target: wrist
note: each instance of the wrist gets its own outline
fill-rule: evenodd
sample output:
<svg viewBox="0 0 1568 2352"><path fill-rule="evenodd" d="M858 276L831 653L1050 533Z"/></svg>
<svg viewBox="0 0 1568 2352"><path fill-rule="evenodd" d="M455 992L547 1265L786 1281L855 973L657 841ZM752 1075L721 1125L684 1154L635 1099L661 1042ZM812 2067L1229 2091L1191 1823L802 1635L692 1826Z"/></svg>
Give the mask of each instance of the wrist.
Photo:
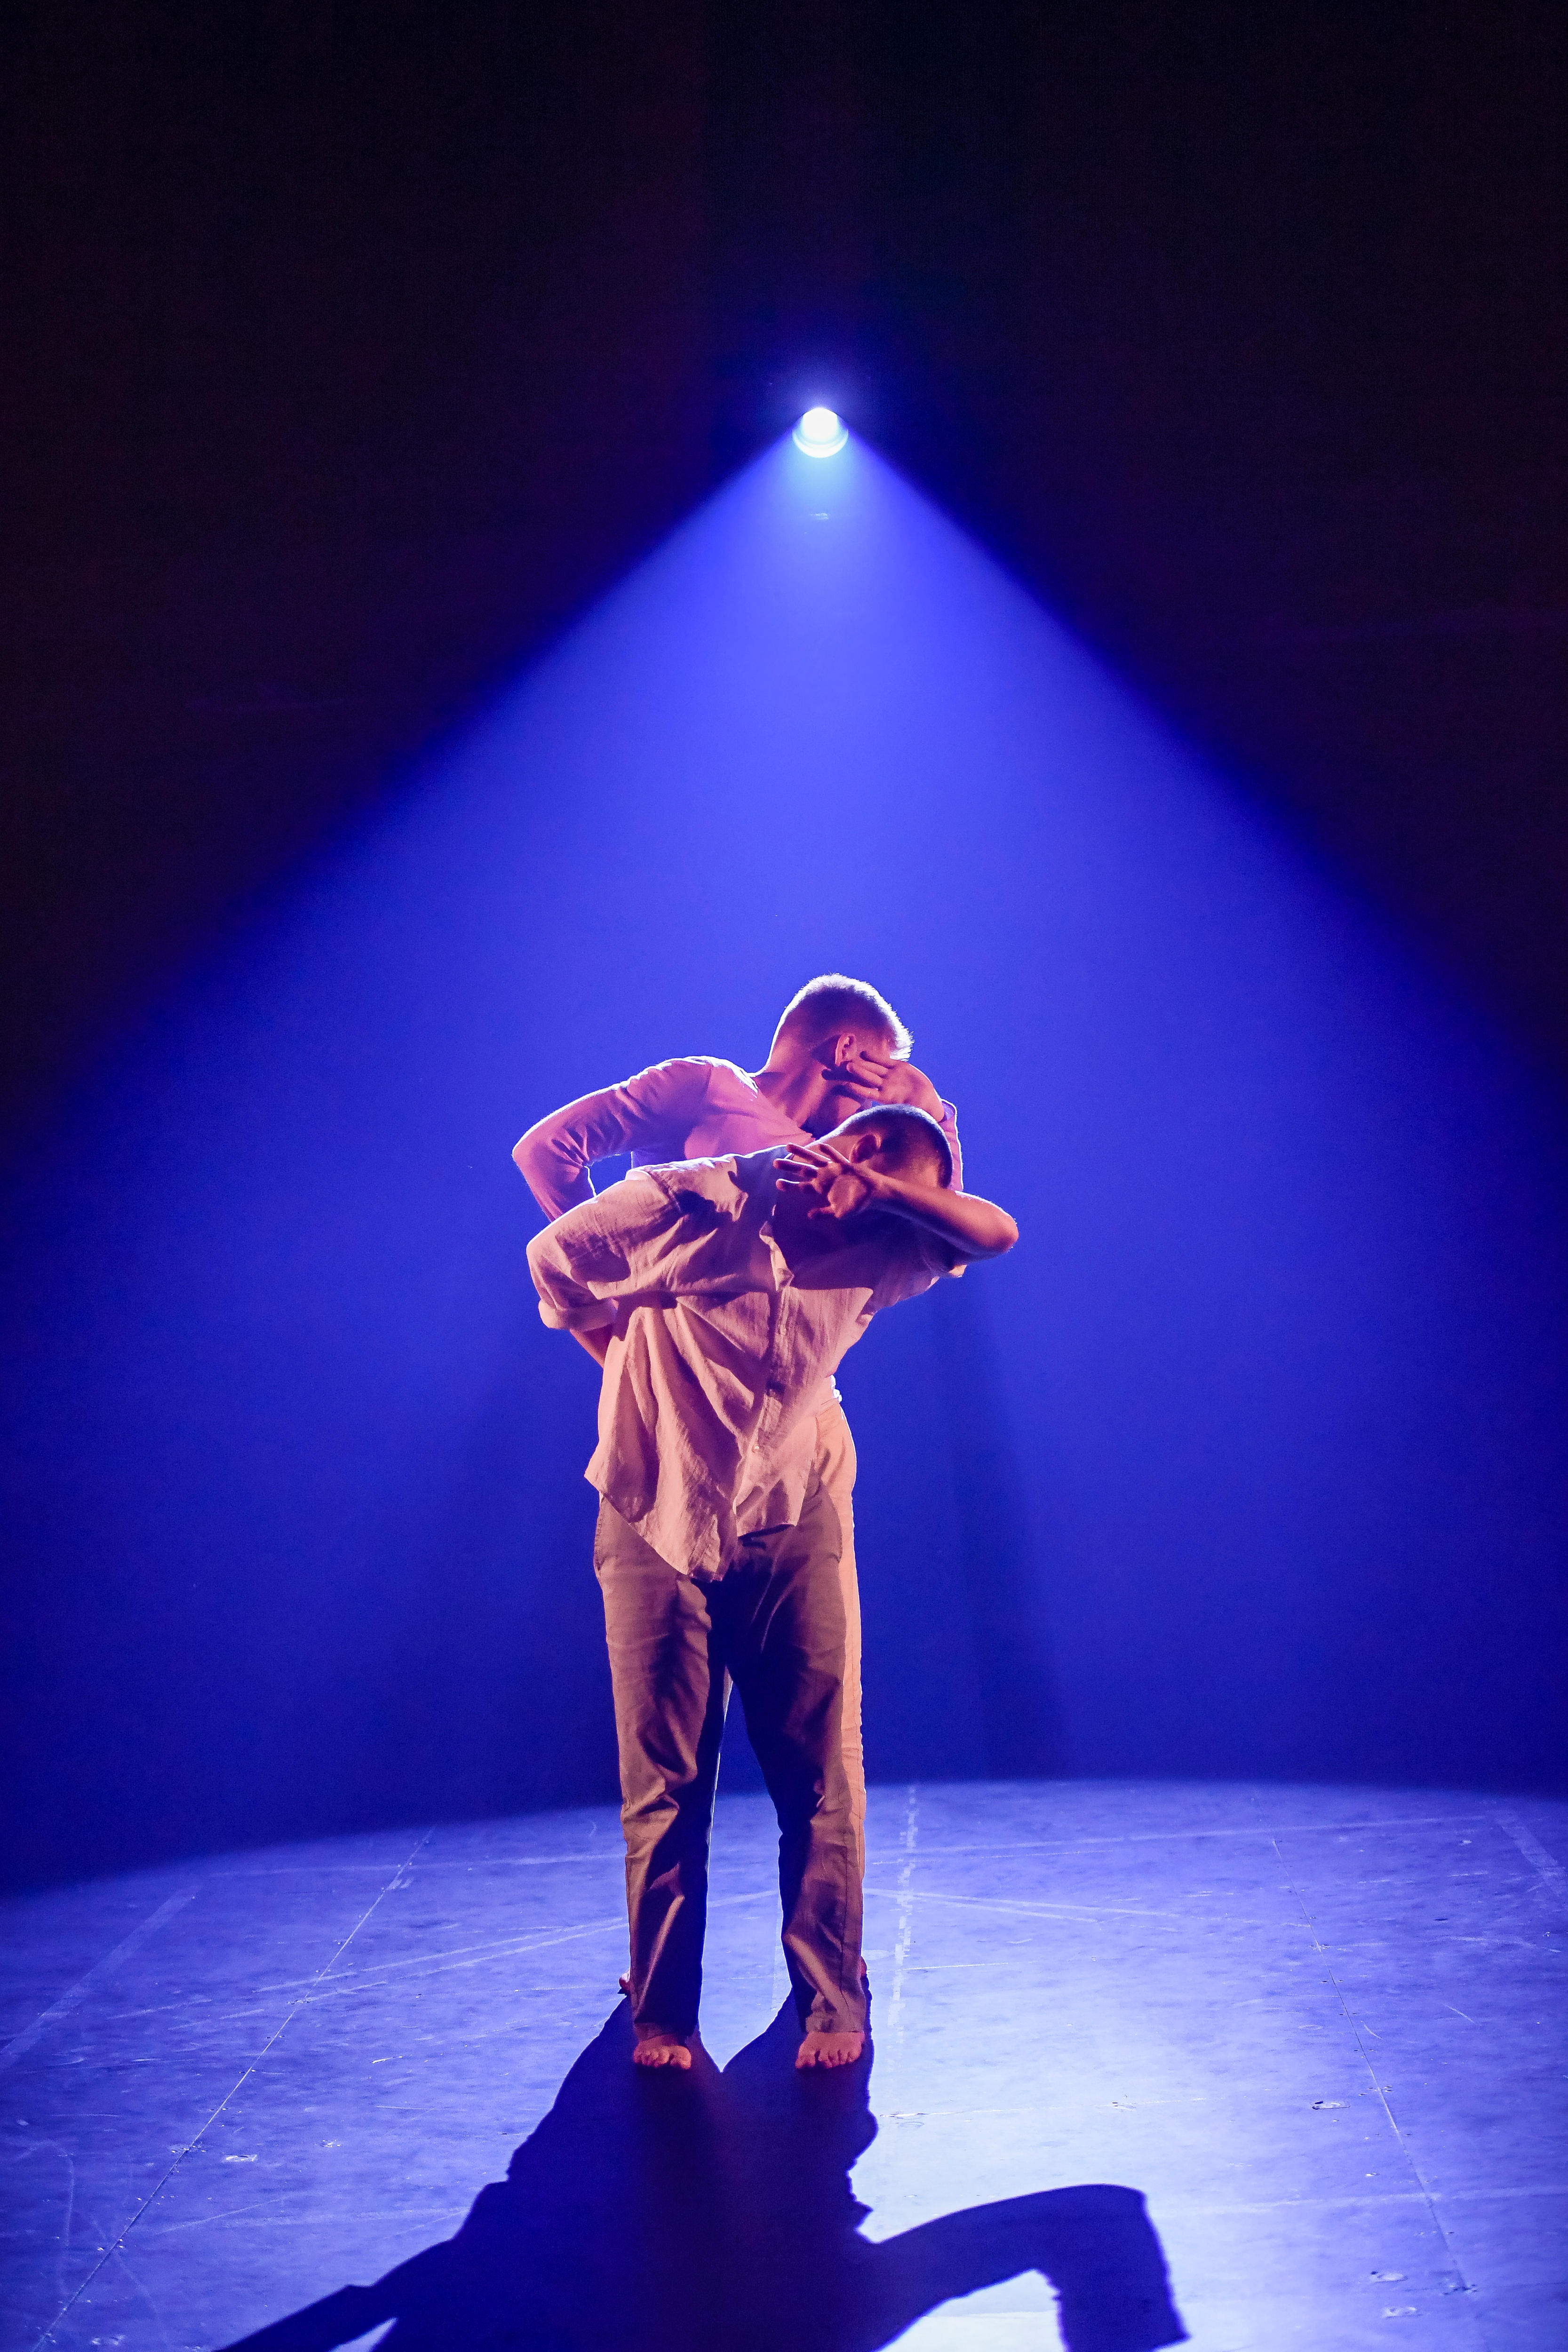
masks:
<svg viewBox="0 0 1568 2352"><path fill-rule="evenodd" d="M897 1213L907 1213L918 1205L920 1188L913 1185L906 1179L889 1174L880 1177L876 1190L872 1192L866 1204L867 1208L884 1208Z"/></svg>

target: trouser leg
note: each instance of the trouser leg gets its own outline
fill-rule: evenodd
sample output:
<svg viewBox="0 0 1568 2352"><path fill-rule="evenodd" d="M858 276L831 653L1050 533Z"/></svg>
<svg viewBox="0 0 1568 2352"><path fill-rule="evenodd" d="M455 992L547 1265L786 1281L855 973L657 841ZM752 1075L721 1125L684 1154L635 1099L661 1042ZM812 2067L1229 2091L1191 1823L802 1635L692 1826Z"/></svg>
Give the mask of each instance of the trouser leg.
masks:
<svg viewBox="0 0 1568 2352"><path fill-rule="evenodd" d="M817 1416L818 1444L816 1468L840 1525L839 1569L846 1627L842 1741L845 1770L848 1786L858 1872L864 1877L866 1797L862 1720L861 1621L854 1538L853 1493L858 1465L854 1441L842 1406L837 1402Z"/></svg>
<svg viewBox="0 0 1568 2352"><path fill-rule="evenodd" d="M784 1948L798 2012L806 2031L863 2031L868 2011L861 1973L861 1883L854 1809L844 1752L843 1706L848 1632L842 1590L839 1519L822 1480L814 1475L798 1525L746 1538L710 1597L724 1657L742 1698L750 1738L778 1813Z"/></svg>
<svg viewBox="0 0 1568 2352"><path fill-rule="evenodd" d="M714 1652L707 1591L692 1578L676 1571L602 1500L595 1536L595 1564L604 1599L620 1765L630 1942L630 1994L634 2021L685 2036L696 2028L700 1988L709 1853L728 1679Z"/></svg>

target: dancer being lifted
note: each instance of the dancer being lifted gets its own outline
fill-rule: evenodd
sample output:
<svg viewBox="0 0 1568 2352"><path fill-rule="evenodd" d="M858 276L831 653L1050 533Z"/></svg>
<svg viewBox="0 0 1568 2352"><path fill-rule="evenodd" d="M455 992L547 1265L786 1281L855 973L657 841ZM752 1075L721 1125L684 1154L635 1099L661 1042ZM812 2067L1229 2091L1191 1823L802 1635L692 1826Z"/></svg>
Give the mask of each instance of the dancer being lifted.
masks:
<svg viewBox="0 0 1568 2352"><path fill-rule="evenodd" d="M637 1167L809 1142L868 1103L908 1102L940 1122L952 1154L955 1186L963 1183L955 1110L909 1060L911 1035L883 995L866 982L835 972L811 980L794 995L779 1021L765 1065L752 1075L728 1060L702 1055L661 1061L619 1085L576 1099L529 1129L512 1154L542 1208L552 1219L595 1197L589 1170L594 1160L629 1151ZM857 1468L853 1435L830 1377L816 1401L818 1471L839 1521L847 1637L843 1728L858 1866L863 1869L864 1780L861 1708L860 1614L854 1549L853 1493ZM607 1335L602 1330L577 1335L602 1365Z"/></svg>
<svg viewBox="0 0 1568 2352"><path fill-rule="evenodd" d="M603 1344L599 1443L586 1472L601 1496L594 1557L605 1602L621 1769L631 1951L629 1988L638 2063L687 2067L697 2022L712 1803L729 1678L740 1689L749 1733L779 1817L784 1948L803 2033L796 2065L834 2067L858 2060L865 2045L860 1852L843 1730L849 1646L840 1523L820 1456L818 1405L837 1365L880 1309L918 1295L961 1264L1005 1253L1017 1233L1005 1211L954 1188L952 1150L938 1122L910 1103L860 1108L820 1140L645 1169L559 1216L528 1247L544 1322Z"/></svg>

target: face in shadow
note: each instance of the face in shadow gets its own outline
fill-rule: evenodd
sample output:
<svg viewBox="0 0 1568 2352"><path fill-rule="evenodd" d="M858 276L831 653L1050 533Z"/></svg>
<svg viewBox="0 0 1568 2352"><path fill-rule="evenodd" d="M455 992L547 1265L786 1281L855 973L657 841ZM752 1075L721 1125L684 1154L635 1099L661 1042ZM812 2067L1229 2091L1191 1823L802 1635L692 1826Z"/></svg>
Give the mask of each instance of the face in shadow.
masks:
<svg viewBox="0 0 1568 2352"><path fill-rule="evenodd" d="M1058 2189L961 2210L879 2244L864 2240L848 2174L876 2135L868 2103L870 2061L827 2074L795 2069L798 2026L792 2003L721 2072L699 2046L689 2074L634 2068L629 2015L624 2002L572 2068L550 2113L513 2157L506 2180L484 2187L457 2236L414 2257L370 2288L350 2287L244 2340L245 2352L326 2352L392 2319L386 2352L477 2352L525 2346L544 2352L878 2352L940 2303L1034 2269L1052 2281L1068 2352L1152 2352L1186 2339L1170 2296L1163 2252L1137 2190L1106 2184Z"/></svg>

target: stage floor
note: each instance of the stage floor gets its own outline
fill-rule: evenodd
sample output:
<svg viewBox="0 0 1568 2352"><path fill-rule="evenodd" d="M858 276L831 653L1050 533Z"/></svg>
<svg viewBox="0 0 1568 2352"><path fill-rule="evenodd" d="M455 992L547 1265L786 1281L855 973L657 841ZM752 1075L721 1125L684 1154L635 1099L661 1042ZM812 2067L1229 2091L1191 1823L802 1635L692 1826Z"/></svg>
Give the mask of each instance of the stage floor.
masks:
<svg viewBox="0 0 1568 2352"><path fill-rule="evenodd" d="M279 2347L349 2342L394 2318L396 2347L807 2347L852 2352L893 2340L921 2352L1141 2352L1187 2334L1202 2352L1354 2352L1364 2345L1557 2352L1568 2342L1568 2121L1563 2099L1568 1806L1417 1790L1074 1783L876 1789L871 1796L867 1944L874 1996L875 2063L847 2078L795 2078L784 1999L766 1800L736 1795L719 1806L702 2033L712 2063L686 2078L633 2077L615 1977L625 1955L618 1828L608 1809L437 1827L197 1862L8 1905L0 2108L7 2200L3 2347L219 2347L265 2327ZM431 2254L372 2298L345 2296L453 2235L508 2164L454 2253Z"/></svg>

